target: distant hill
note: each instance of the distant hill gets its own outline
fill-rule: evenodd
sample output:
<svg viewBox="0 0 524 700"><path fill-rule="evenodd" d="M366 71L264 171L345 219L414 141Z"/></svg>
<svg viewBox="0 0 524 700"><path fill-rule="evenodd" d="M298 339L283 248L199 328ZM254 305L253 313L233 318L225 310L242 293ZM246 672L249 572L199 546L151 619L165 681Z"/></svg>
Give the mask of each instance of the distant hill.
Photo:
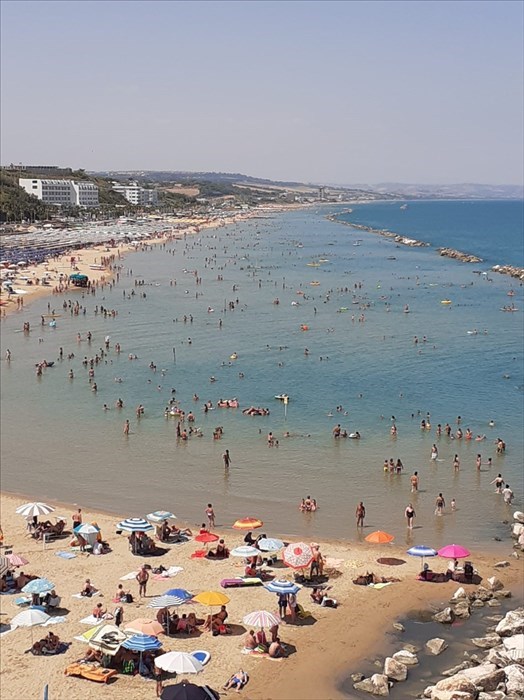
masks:
<svg viewBox="0 0 524 700"><path fill-rule="evenodd" d="M490 185L474 183L462 183L446 185L410 184L403 183L388 182L376 184L354 185L352 187L360 187L377 193L394 195L398 197L415 198L460 199L524 199L524 187L517 185Z"/></svg>

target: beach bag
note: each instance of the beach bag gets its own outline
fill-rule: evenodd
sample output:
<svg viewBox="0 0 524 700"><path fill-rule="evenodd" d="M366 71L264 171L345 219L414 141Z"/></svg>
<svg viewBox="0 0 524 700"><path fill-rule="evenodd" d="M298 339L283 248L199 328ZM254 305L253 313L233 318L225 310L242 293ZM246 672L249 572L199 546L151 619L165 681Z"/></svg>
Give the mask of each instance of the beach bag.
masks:
<svg viewBox="0 0 524 700"><path fill-rule="evenodd" d="M122 668L122 673L125 674L129 675L133 675L135 671L135 666L134 661L130 660L126 660L128 661L124 661Z"/></svg>
<svg viewBox="0 0 524 700"><path fill-rule="evenodd" d="M134 599L131 593L127 593L125 597L125 602L128 603L132 603Z"/></svg>

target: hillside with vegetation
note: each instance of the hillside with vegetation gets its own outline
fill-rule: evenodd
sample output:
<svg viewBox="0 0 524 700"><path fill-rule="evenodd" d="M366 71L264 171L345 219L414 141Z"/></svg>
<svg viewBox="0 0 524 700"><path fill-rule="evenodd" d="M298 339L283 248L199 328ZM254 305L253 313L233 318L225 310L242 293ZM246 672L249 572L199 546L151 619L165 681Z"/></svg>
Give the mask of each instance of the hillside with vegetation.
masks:
<svg viewBox="0 0 524 700"><path fill-rule="evenodd" d="M46 206L42 202L19 186L16 178L1 171L0 172L0 221L6 222L13 221L43 219L48 218L50 210L55 208Z"/></svg>

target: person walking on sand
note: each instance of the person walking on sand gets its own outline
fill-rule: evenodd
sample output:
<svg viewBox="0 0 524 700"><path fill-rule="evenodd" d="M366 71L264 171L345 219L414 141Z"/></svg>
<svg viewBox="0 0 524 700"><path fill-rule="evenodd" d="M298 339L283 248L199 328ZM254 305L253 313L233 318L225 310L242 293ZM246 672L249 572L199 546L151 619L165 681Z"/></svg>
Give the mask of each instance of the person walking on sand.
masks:
<svg viewBox="0 0 524 700"><path fill-rule="evenodd" d="M223 453L223 457L224 465L225 469L228 469L231 463L231 457L230 459L229 449L226 449L224 455Z"/></svg>
<svg viewBox="0 0 524 700"><path fill-rule="evenodd" d="M213 507L211 503L208 503L207 507L205 512L208 519L209 527L214 528L215 526L215 515Z"/></svg>
<svg viewBox="0 0 524 700"><path fill-rule="evenodd" d="M365 514L366 514L365 507L362 501L358 504L358 505L356 509L356 514L355 512L357 523L357 527L362 527L364 526L364 522Z"/></svg>
<svg viewBox="0 0 524 700"><path fill-rule="evenodd" d="M130 430L130 426L129 419L126 419L124 426L123 433L125 436L129 435Z"/></svg>
<svg viewBox="0 0 524 700"><path fill-rule="evenodd" d="M442 494L443 493L439 493L436 499L436 503L435 514L441 516L443 513L443 509L445 506L445 500Z"/></svg>
<svg viewBox="0 0 524 700"><path fill-rule="evenodd" d="M419 471L415 471L410 480L411 482L411 492L413 493L418 492L419 481L418 472Z"/></svg>
<svg viewBox="0 0 524 700"><path fill-rule="evenodd" d="M409 529L413 529L413 520L416 516L412 503L409 503L405 510L405 515L407 522L407 526Z"/></svg>
<svg viewBox="0 0 524 700"><path fill-rule="evenodd" d="M149 579L149 574L147 570L143 564L135 577L138 582L139 586L139 598L146 597L147 583Z"/></svg>

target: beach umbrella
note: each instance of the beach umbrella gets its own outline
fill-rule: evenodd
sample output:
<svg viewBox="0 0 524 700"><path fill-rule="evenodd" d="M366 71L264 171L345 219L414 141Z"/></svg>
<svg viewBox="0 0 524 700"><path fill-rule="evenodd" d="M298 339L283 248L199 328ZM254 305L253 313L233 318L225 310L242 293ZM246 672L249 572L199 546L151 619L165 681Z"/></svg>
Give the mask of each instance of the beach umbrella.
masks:
<svg viewBox="0 0 524 700"><path fill-rule="evenodd" d="M55 510L53 507L41 502L30 502L16 508L16 513L21 515L25 517L32 517L42 515L47 515Z"/></svg>
<svg viewBox="0 0 524 700"><path fill-rule="evenodd" d="M101 651L105 654L112 656L116 654L121 644L128 637L125 633L113 624L101 622L102 623L90 629L81 636L88 642L90 647Z"/></svg>
<svg viewBox="0 0 524 700"><path fill-rule="evenodd" d="M173 607L185 604L191 602L190 600L182 598L175 596L168 595L164 595L153 598L149 603L147 607L154 608L164 608Z"/></svg>
<svg viewBox="0 0 524 700"><path fill-rule="evenodd" d="M308 544L301 542L297 543L291 543L284 549L283 558L284 563L288 566L295 569L302 569L310 565L313 559L313 552L311 548Z"/></svg>
<svg viewBox="0 0 524 700"><path fill-rule="evenodd" d="M278 539L272 538L263 538L258 541L257 545L260 550L267 552L274 552L278 551L284 547L284 542Z"/></svg>
<svg viewBox="0 0 524 700"><path fill-rule="evenodd" d="M143 518L128 518L118 523L117 527L118 529L130 532L145 532L153 530L155 528L148 522Z"/></svg>
<svg viewBox="0 0 524 700"><path fill-rule="evenodd" d="M125 631L143 635L156 636L164 631L163 626L158 621L144 618L138 618L133 621L125 625Z"/></svg>
<svg viewBox="0 0 524 700"><path fill-rule="evenodd" d="M245 518L236 520L232 527L235 529L244 530L249 530L259 528L263 526L263 521L259 520L260 519L247 517Z"/></svg>
<svg viewBox="0 0 524 700"><path fill-rule="evenodd" d="M29 562L26 558L21 555L14 553L12 553L7 555L7 559L8 559L12 567L16 567L23 566L29 563Z"/></svg>
<svg viewBox="0 0 524 700"><path fill-rule="evenodd" d="M222 592L212 591L207 591L197 594L193 599L194 601L208 606L219 606L224 605L230 602L230 598Z"/></svg>
<svg viewBox="0 0 524 700"><path fill-rule="evenodd" d="M162 644L156 636L141 634L136 634L122 642L122 646L127 649L140 652L155 650L161 648Z"/></svg>
<svg viewBox="0 0 524 700"><path fill-rule="evenodd" d="M269 592L276 593L281 593L285 594L290 593L295 594L299 591L301 587L297 584L293 582L283 579L278 580L274 580L270 582L264 586Z"/></svg>
<svg viewBox="0 0 524 700"><path fill-rule="evenodd" d="M422 562L424 566L424 561L425 557L432 557L437 556L438 552L434 549L428 546L424 545L416 545L407 550L408 555L422 558Z"/></svg>
<svg viewBox="0 0 524 700"><path fill-rule="evenodd" d="M279 617L272 613L264 610L257 610L246 615L243 619L244 625L267 628L280 624L281 620Z"/></svg>
<svg viewBox="0 0 524 700"><path fill-rule="evenodd" d="M213 533L208 532L205 532L201 533L195 537L195 541L206 544L217 541L219 538L219 536Z"/></svg>
<svg viewBox="0 0 524 700"><path fill-rule="evenodd" d="M178 684L164 687L160 696L160 700L215 700L218 694L213 691L206 686L200 686L195 684L182 682Z"/></svg>
<svg viewBox="0 0 524 700"><path fill-rule="evenodd" d="M230 554L235 557L248 558L260 555L261 551L255 547L251 546L243 545L231 550Z"/></svg>
<svg viewBox="0 0 524 700"><path fill-rule="evenodd" d="M21 589L23 593L33 594L37 594L46 593L50 591L55 588L55 584L48 580L44 578L39 578L33 580L29 582Z"/></svg>
<svg viewBox="0 0 524 700"><path fill-rule="evenodd" d="M376 531L364 537L367 542L378 544L382 544L389 543L394 540L394 536L385 532L381 531Z"/></svg>
<svg viewBox="0 0 524 700"><path fill-rule="evenodd" d="M186 601L191 599L195 596L191 593L185 589L179 588L172 588L167 591L162 595L167 596L172 596L180 598Z"/></svg>
<svg viewBox="0 0 524 700"><path fill-rule="evenodd" d="M73 533L82 537L86 542L92 546L94 545L98 538L100 533L100 528L95 525L87 523L83 523L73 528Z"/></svg>
<svg viewBox="0 0 524 700"><path fill-rule="evenodd" d="M32 627L45 624L51 617L38 607L30 607L17 615L11 620L11 627L31 627L31 645L33 645L33 638Z"/></svg>
<svg viewBox="0 0 524 700"><path fill-rule="evenodd" d="M11 562L7 556L0 556L0 577L3 576L8 573L8 572L12 566Z"/></svg>
<svg viewBox="0 0 524 700"><path fill-rule="evenodd" d="M470 551L464 547L455 544L451 544L445 546L438 551L438 556L445 558L452 559L457 559L464 558L470 556Z"/></svg>
<svg viewBox="0 0 524 700"><path fill-rule="evenodd" d="M161 523L166 520L170 520L177 519L175 514L168 511L159 510L146 515L146 520L156 523Z"/></svg>
<svg viewBox="0 0 524 700"><path fill-rule="evenodd" d="M199 673L204 668L201 662L196 659L192 654L186 652L176 651L171 651L155 658L155 666L167 672L180 674L189 673Z"/></svg>

